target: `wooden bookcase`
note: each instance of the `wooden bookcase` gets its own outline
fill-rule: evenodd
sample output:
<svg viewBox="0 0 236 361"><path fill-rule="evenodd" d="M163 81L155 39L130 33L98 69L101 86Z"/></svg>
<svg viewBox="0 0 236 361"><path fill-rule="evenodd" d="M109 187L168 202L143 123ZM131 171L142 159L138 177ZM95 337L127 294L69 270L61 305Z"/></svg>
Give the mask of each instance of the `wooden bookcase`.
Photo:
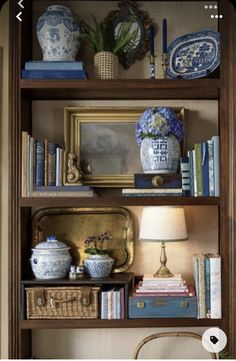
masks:
<svg viewBox="0 0 236 361"><path fill-rule="evenodd" d="M31 329L64 328L85 328L174 327L219 326L226 331L228 339L228 350L232 355L236 355L236 256L235 209L236 203L235 180L236 164L235 160L236 122L235 98L236 94L236 52L235 48L236 38L236 15L229 0L219 0L219 13L223 14L223 18L219 23L219 30L221 34L221 56L220 77L216 79L174 80L96 80L20 80L20 72L25 62L31 59L32 49L32 1L24 0L23 23L18 22L15 17L19 10L16 0L10 0L10 119L9 124L10 154L9 185L10 189L9 206L10 219L9 232L9 358L31 358ZM60 206L126 206L131 205L174 205L201 206L214 205L218 207L219 221L219 250L222 257L222 294L223 316L222 320L198 319L173 319L93 320L41 320L33 321L20 319L22 305L21 292L22 280L30 282L27 273L22 265L28 261L30 254L31 207ZM94 198L21 198L20 192L21 158L21 130L31 131L32 100L62 100L78 99L101 100L177 99L218 100L219 108L219 128L221 152L221 176L220 180L221 190L220 197L212 198L208 197L190 198L167 197L163 199L133 198L122 198L120 190L100 190L100 197Z"/></svg>

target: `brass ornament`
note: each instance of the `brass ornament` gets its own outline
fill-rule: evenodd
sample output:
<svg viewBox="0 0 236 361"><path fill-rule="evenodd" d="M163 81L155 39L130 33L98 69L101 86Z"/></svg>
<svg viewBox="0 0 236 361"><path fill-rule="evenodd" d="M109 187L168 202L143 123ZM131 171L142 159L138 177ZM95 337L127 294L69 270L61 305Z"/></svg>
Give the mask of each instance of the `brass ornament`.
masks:
<svg viewBox="0 0 236 361"><path fill-rule="evenodd" d="M67 156L67 173L66 180L70 183L72 183L83 184L79 181L81 180L83 175L81 171L76 164L77 158L74 153L69 153Z"/></svg>
<svg viewBox="0 0 236 361"><path fill-rule="evenodd" d="M152 179L152 185L157 188L158 188L164 184L164 180L163 177L162 177L158 175L156 177L155 175Z"/></svg>

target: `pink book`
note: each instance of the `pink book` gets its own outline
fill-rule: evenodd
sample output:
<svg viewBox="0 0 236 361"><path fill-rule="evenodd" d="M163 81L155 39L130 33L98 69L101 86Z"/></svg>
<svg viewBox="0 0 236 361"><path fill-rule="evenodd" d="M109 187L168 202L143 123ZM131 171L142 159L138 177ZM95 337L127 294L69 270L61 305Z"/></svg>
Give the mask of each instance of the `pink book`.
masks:
<svg viewBox="0 0 236 361"><path fill-rule="evenodd" d="M144 291L140 292L136 292L138 291L133 292L132 296L136 297L141 296L161 297L190 297L195 296L195 291L194 286L190 284L190 285L187 286L187 290L183 292L157 292L159 291L151 292L146 292Z"/></svg>

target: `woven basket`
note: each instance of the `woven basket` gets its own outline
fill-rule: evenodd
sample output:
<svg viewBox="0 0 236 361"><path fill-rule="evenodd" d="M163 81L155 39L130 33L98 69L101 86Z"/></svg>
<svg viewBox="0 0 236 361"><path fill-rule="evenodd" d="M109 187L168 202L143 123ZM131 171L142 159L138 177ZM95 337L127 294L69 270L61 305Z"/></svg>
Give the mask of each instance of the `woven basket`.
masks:
<svg viewBox="0 0 236 361"><path fill-rule="evenodd" d="M94 57L94 65L95 77L98 79L117 79L119 74L119 61L117 56L110 52L98 52Z"/></svg>
<svg viewBox="0 0 236 361"><path fill-rule="evenodd" d="M26 288L27 312L27 319L98 319L98 293L100 289L97 287L92 287L84 286L82 287L42 287Z"/></svg>

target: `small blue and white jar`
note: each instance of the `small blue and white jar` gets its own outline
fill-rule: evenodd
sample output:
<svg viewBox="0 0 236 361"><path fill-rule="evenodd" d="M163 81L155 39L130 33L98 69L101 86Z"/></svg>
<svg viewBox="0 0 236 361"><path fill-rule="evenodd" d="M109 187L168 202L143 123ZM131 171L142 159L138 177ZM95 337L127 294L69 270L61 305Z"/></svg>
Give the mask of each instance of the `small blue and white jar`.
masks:
<svg viewBox="0 0 236 361"><path fill-rule="evenodd" d="M37 26L37 35L43 54L43 61L74 61L79 48L79 43L78 39L79 33L79 25L77 20L70 9L64 6L58 5L53 5L48 7L45 13L38 19Z"/></svg>
<svg viewBox="0 0 236 361"><path fill-rule="evenodd" d="M90 277L95 278L104 278L109 277L109 276L111 272L114 261L112 258L105 254L106 255L102 255L96 254L98 255L89 255L84 261L84 266L86 271Z"/></svg>

